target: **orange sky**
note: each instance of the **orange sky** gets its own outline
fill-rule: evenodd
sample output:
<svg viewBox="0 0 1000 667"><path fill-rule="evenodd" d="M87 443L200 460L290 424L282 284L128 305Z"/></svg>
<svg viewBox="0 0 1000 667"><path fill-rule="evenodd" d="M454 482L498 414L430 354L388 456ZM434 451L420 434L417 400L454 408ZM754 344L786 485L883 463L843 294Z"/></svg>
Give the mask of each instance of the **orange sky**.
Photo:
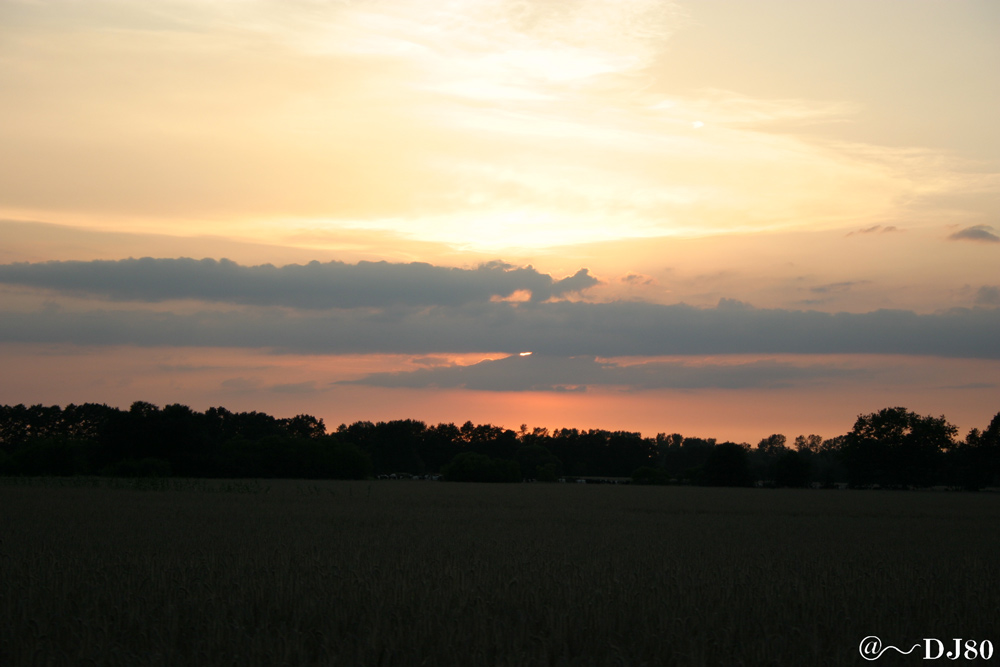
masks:
<svg viewBox="0 0 1000 667"><path fill-rule="evenodd" d="M1000 128L997 124L1000 10L990 1L874 3L857 0L664 2L660 0L468 0L435 5L399 0L356 3L258 0L71 3L11 0L0 5L0 310L0 353L8 370L0 403L156 402L318 414L332 423L391 418L610 428L753 440L775 432L843 432L858 414L898 404L951 418L962 428L984 427L1000 407L996 369L1000 291ZM228 259L240 266L103 263L131 257ZM502 359L529 341L544 352L534 367L476 363ZM256 265L303 265L329 261L311 273L251 271Z"/></svg>

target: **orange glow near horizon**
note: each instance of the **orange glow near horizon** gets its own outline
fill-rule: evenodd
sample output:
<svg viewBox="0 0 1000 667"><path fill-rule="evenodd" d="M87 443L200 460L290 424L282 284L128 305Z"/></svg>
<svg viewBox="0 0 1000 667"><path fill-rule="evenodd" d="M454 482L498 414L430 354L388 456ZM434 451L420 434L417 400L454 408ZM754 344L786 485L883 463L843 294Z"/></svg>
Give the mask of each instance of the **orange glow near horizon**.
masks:
<svg viewBox="0 0 1000 667"><path fill-rule="evenodd" d="M848 431L857 415L900 404L922 414L945 415L963 430L986 427L996 410L995 391L990 382L1000 370L1000 362L860 355L838 360L841 364L878 371L862 388L841 379L754 391L718 388L632 391L614 387L591 387L581 392L529 391L472 391L464 389L390 389L353 384L332 384L338 380L354 380L374 372L405 372L430 365L469 364L506 355L453 355L417 358L400 355L305 356L234 350L120 347L99 348L3 344L0 353L9 360L0 404L59 404L101 402L125 408L138 399L161 405L182 403L200 411L218 405L237 411L266 411L281 417L307 413L323 418L328 428L363 420L417 419L426 423L490 423L515 430L520 426L638 431L648 436L663 432L754 443L772 433L838 435ZM691 360L693 364L748 363L762 357L745 356ZM804 364L835 360L830 356L781 357ZM971 380L970 386L955 386L953 376ZM53 388L46 378L60 376L59 388ZM646 360L632 358L617 361L640 363Z"/></svg>

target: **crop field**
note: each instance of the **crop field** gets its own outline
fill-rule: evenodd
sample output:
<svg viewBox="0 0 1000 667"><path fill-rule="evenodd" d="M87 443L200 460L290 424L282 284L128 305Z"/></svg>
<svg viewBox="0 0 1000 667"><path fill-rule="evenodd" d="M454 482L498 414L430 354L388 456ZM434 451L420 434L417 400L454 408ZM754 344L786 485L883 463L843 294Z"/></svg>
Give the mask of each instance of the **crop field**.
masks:
<svg viewBox="0 0 1000 667"><path fill-rule="evenodd" d="M0 665L865 665L857 649L862 638L876 634L886 644L907 648L925 638L990 640L1000 648L1000 495L928 492L774 490L557 484L467 484L406 481L340 482L240 482L167 480L142 484L73 478L61 480L0 480ZM877 664L926 664L920 650L908 656L884 655Z"/></svg>

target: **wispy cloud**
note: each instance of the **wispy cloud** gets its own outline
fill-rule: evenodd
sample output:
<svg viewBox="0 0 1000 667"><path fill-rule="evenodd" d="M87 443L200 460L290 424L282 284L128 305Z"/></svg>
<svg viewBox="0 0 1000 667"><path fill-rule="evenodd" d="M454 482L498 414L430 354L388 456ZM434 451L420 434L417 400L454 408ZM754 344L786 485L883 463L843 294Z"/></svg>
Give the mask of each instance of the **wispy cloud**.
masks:
<svg viewBox="0 0 1000 667"><path fill-rule="evenodd" d="M991 389L1000 386L995 383L983 382L977 382L973 383L969 383L958 385L949 385L944 387L945 389L968 390L972 390Z"/></svg>
<svg viewBox="0 0 1000 667"><path fill-rule="evenodd" d="M872 226L853 231L848 233L847 236L851 236L859 234L863 235L879 233L881 234L899 232L905 231L894 225L889 225L885 226L881 225L874 225Z"/></svg>
<svg viewBox="0 0 1000 667"><path fill-rule="evenodd" d="M834 292L846 292L858 285L865 284L870 281L842 281L840 282L832 283L811 287L809 291L820 294L824 294Z"/></svg>
<svg viewBox="0 0 1000 667"><path fill-rule="evenodd" d="M647 286L654 285L657 281L652 277L647 275L631 273L620 278L620 281L629 285L636 286Z"/></svg>
<svg viewBox="0 0 1000 667"><path fill-rule="evenodd" d="M287 383L274 385L268 388L269 391L281 394L313 394L322 391L311 381L306 381L297 383Z"/></svg>

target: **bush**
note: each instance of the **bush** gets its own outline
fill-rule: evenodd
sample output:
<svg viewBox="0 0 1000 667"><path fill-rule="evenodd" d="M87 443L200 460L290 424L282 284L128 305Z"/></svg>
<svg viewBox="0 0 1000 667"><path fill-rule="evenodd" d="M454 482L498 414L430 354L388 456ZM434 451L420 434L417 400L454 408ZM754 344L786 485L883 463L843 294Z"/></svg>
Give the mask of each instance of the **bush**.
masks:
<svg viewBox="0 0 1000 667"><path fill-rule="evenodd" d="M540 478L540 470L548 465L552 470L552 481L558 477L562 466L560 460L547 448L536 444L521 446L515 453L515 458L525 479L536 479L540 481L545 481Z"/></svg>
<svg viewBox="0 0 1000 667"><path fill-rule="evenodd" d="M780 454L774 465L774 481L777 486L792 487L804 487L808 485L810 472L810 461L798 451L788 450Z"/></svg>
<svg viewBox="0 0 1000 667"><path fill-rule="evenodd" d="M325 446L325 454L330 466L328 470L330 477L338 479L363 479L372 475L374 469L371 457L353 444L333 441Z"/></svg>
<svg viewBox="0 0 1000 667"><path fill-rule="evenodd" d="M634 470L631 476L633 483L650 485L651 484L669 484L669 479L668 474L665 470L644 466Z"/></svg>
<svg viewBox="0 0 1000 667"><path fill-rule="evenodd" d="M139 460L131 459L120 461L109 466L102 471L106 476L120 477L139 478L169 477L171 473L171 466L168 461L156 458L144 458Z"/></svg>
<svg viewBox="0 0 1000 667"><path fill-rule="evenodd" d="M59 437L32 441L13 452L5 466L9 473L23 475L42 475L69 476L89 473L88 456L88 443L70 440Z"/></svg>
<svg viewBox="0 0 1000 667"><path fill-rule="evenodd" d="M536 472L535 479L539 482L556 482L559 476L557 464L553 463L547 463L536 468Z"/></svg>
<svg viewBox="0 0 1000 667"><path fill-rule="evenodd" d="M751 482L751 476L749 470L749 456L747 450L735 443L722 443L714 447L707 460L702 471L702 484L712 486L749 486Z"/></svg>
<svg viewBox="0 0 1000 667"><path fill-rule="evenodd" d="M493 459L485 455L471 452L466 452L457 455L442 469L443 479L447 481L476 482L521 482L521 471L517 462L503 459Z"/></svg>

